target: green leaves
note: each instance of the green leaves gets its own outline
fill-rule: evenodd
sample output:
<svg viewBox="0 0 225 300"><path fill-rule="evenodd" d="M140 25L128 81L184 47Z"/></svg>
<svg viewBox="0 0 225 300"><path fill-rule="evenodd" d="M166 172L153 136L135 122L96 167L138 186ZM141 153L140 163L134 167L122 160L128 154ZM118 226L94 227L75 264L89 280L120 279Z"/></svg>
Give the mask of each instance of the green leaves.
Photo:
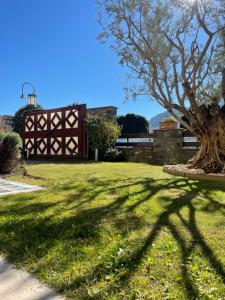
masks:
<svg viewBox="0 0 225 300"><path fill-rule="evenodd" d="M17 168L18 167L19 159L19 148L21 145L21 141L19 135L15 133L6 133L0 135L0 174L7 174L11 172Z"/></svg>
<svg viewBox="0 0 225 300"><path fill-rule="evenodd" d="M23 124L24 114L29 111L32 111L36 109L41 109L43 108L39 105L36 106L32 105L29 104L29 105L24 106L19 109L15 114L13 121L13 130L17 133L21 135L22 133L23 127L22 129Z"/></svg>
<svg viewBox="0 0 225 300"><path fill-rule="evenodd" d="M148 133L149 128L149 124L145 117L139 115L133 114L127 114L124 116L119 116L117 119L118 123L122 128L122 134L131 134L144 133Z"/></svg>
<svg viewBox="0 0 225 300"><path fill-rule="evenodd" d="M89 145L89 149L90 151L94 151L95 149L99 149L99 150L104 152L109 149L113 147L114 144L116 139L120 134L120 127L116 124L112 122L108 121L103 118L97 117L89 117L87 120L88 141Z"/></svg>

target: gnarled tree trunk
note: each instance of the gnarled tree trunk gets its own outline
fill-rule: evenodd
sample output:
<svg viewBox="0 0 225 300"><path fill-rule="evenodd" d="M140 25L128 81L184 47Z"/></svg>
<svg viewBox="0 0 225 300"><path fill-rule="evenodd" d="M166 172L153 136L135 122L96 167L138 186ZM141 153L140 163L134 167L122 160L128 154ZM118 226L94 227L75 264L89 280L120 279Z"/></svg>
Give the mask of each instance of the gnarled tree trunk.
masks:
<svg viewBox="0 0 225 300"><path fill-rule="evenodd" d="M205 130L203 130L203 134L198 134L198 139L200 143L200 149L196 154L187 164L192 168L196 168L203 169L207 173L225 173L225 118L221 113L213 118L209 118L205 126Z"/></svg>
<svg viewBox="0 0 225 300"><path fill-rule="evenodd" d="M225 105L221 107L222 96L225 104L224 35L225 31L224 17L224 7L221 1L205 1L201 0L189 1L178 1L179 5L174 1L153 1L145 0L139 1L99 0L100 7L104 9L106 16L101 18L100 22L103 27L103 31L99 37L102 41L112 38L112 47L121 58L120 63L131 70L134 77L131 81L135 86L131 88L134 96L146 94L153 98L163 107L174 116L174 118L188 130L194 132L201 144L199 151L189 163L190 167L203 169L208 173L214 172L225 173ZM222 77L222 95L218 89L220 73ZM137 85L135 80L140 81ZM205 97L207 101L202 98Z"/></svg>

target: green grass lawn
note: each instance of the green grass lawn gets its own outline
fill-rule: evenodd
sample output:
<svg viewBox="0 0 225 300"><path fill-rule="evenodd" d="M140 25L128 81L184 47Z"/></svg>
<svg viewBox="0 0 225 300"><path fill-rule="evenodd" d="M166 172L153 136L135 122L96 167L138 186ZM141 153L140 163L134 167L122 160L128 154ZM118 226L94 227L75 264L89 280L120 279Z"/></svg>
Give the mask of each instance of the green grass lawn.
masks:
<svg viewBox="0 0 225 300"><path fill-rule="evenodd" d="M108 163L44 164L27 165L27 170L31 176L27 177L18 176L12 178L25 182L45 186L47 190L33 193L0 197L0 253L6 255L8 259L19 267L32 273L57 291L64 294L70 299L225 299L225 188L224 183L216 183L191 181L161 173L161 167L131 163Z"/></svg>

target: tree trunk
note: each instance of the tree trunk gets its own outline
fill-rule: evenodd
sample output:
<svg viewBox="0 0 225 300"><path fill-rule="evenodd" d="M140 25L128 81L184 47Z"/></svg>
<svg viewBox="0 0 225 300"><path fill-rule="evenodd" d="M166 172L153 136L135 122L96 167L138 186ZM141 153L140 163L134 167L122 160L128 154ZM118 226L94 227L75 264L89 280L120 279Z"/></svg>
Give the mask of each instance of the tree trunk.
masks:
<svg viewBox="0 0 225 300"><path fill-rule="evenodd" d="M198 137L200 144L200 148L196 155L187 163L191 168L202 169L207 173L225 173L225 121L223 117L218 116L217 118L209 119L207 126L205 131L204 129L204 134L199 135Z"/></svg>

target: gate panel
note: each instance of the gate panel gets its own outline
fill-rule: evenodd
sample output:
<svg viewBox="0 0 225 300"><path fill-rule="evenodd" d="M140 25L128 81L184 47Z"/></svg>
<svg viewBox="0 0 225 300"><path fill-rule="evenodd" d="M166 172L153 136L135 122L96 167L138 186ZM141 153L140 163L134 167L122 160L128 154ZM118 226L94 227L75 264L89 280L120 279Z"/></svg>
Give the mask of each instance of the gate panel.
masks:
<svg viewBox="0 0 225 300"><path fill-rule="evenodd" d="M66 158L86 158L86 131L85 127L86 105L75 105L66 107L48 110L39 110L26 113L24 120L24 125L22 137L23 137L23 148L29 155L29 157L39 158L43 157Z"/></svg>

